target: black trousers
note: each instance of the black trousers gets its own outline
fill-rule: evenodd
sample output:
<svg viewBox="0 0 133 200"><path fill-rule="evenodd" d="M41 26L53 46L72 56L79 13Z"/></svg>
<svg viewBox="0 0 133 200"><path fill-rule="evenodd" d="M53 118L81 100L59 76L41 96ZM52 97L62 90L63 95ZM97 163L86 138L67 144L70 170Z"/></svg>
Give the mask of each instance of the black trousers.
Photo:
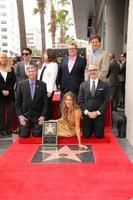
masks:
<svg viewBox="0 0 133 200"><path fill-rule="evenodd" d="M13 102L5 103L1 102L3 103L0 102L0 131L10 131L12 128L13 122L13 118L15 109L15 105L14 100Z"/></svg>
<svg viewBox="0 0 133 200"><path fill-rule="evenodd" d="M104 115L100 115L96 117L98 118L92 119L91 120L88 116L84 115L83 118L83 137L86 138L90 137L94 134L95 137L99 138L103 138L104 136L104 120L105 122L104 117L105 119Z"/></svg>
<svg viewBox="0 0 133 200"><path fill-rule="evenodd" d="M39 125L38 122L38 115L37 117L33 116L35 117L29 117L27 118L27 122L25 126L24 126L20 124L19 125L19 136L25 138L30 137L30 136L32 132L32 136L35 137L41 137L42 135L42 125Z"/></svg>
<svg viewBox="0 0 133 200"><path fill-rule="evenodd" d="M47 100L47 106L48 104L46 116L45 120L49 120L52 119L53 111L53 106L52 101L54 93L54 91L51 96L52 97L48 97Z"/></svg>

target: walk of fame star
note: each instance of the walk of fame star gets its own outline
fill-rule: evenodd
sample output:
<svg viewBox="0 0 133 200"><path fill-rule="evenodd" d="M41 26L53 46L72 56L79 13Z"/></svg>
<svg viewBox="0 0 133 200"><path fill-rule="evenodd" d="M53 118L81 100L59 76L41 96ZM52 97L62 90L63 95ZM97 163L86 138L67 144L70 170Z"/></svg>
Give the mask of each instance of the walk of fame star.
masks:
<svg viewBox="0 0 133 200"><path fill-rule="evenodd" d="M53 128L52 123L48 123L48 127L47 125L45 129L46 130L45 134L47 135L48 134L52 135L51 134L53 135L54 133L54 126Z"/></svg>
<svg viewBox="0 0 133 200"><path fill-rule="evenodd" d="M66 146L59 145L59 146L54 148L52 147L45 147L43 146L38 149L38 157L40 157L42 163L46 164L47 163L77 163L86 162L84 163L94 162L94 159L92 151L91 146L90 147L89 145L87 150L81 149L76 145L64 145ZM33 163L37 163L36 159L38 159L37 156L35 155L36 158L33 159Z"/></svg>

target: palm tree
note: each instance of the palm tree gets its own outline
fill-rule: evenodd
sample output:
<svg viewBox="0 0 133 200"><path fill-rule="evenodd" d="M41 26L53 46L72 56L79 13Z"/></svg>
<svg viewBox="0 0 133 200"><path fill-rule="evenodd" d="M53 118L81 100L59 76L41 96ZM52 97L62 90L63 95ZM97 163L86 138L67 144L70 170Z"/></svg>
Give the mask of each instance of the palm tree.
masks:
<svg viewBox="0 0 133 200"><path fill-rule="evenodd" d="M33 12L35 14L37 14L39 11L40 15L40 20L41 32L41 36L42 50L42 55L44 53L46 49L45 36L45 16L44 18L46 5L46 0L37 0L37 2L38 8L35 8Z"/></svg>
<svg viewBox="0 0 133 200"><path fill-rule="evenodd" d="M51 6L50 16L51 20L49 24L47 25L50 25L49 32L51 33L52 41L52 48L54 46L55 42L55 38L57 26L56 16L56 12L54 6L54 1L52 0L50 0Z"/></svg>
<svg viewBox="0 0 133 200"><path fill-rule="evenodd" d="M60 30L60 34L59 43L62 44L65 42L65 36L67 31L72 24L71 22L70 24L71 18L68 18L68 14L69 14L68 10L65 10L64 7L68 4L70 4L69 0L58 0L58 5L59 3L61 7L62 8L58 10L57 13L57 22L59 26Z"/></svg>
<svg viewBox="0 0 133 200"><path fill-rule="evenodd" d="M65 37L67 32L71 25L73 25L71 22L71 18L68 18L68 11L63 9L61 11L60 9L57 13L57 23L59 24L60 30L60 36L59 43L61 44L65 43Z"/></svg>
<svg viewBox="0 0 133 200"><path fill-rule="evenodd" d="M26 41L26 35L25 24L24 11L23 4L23 0L18 0L16 1L17 5L18 17L19 26L20 40L20 48L22 54L22 52L23 48L27 46Z"/></svg>
<svg viewBox="0 0 133 200"><path fill-rule="evenodd" d="M58 0L58 3L62 5L62 7L63 7L68 4L70 4L70 1L68 0Z"/></svg>
<svg viewBox="0 0 133 200"><path fill-rule="evenodd" d="M60 30L60 33L59 42L61 44L65 43L64 42L65 28L66 18L68 14L68 11L63 9L62 10L58 10L57 13L57 22L59 26Z"/></svg>

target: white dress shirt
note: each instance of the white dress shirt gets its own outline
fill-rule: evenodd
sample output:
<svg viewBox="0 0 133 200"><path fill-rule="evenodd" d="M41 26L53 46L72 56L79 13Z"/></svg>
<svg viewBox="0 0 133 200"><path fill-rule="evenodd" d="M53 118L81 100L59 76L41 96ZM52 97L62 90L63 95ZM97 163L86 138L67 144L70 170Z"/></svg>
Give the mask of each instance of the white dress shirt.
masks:
<svg viewBox="0 0 133 200"><path fill-rule="evenodd" d="M7 72L2 70L0 70L0 72L5 82L6 82L7 74Z"/></svg>
<svg viewBox="0 0 133 200"><path fill-rule="evenodd" d="M90 92L92 87L93 81L95 81L95 90L96 90L98 83L98 78L96 79L90 79ZM86 115L88 115L88 111L89 112L86 108L84 111L85 116ZM97 110L98 111L96 111L98 115L102 114Z"/></svg>

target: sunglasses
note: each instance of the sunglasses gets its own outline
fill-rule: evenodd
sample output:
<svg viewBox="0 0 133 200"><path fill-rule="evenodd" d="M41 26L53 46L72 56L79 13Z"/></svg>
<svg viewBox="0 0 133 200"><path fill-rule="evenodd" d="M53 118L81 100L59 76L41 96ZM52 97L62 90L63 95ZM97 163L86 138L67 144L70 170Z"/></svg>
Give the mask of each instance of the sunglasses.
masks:
<svg viewBox="0 0 133 200"><path fill-rule="evenodd" d="M22 55L24 55L28 56L30 54L28 53L22 53Z"/></svg>

